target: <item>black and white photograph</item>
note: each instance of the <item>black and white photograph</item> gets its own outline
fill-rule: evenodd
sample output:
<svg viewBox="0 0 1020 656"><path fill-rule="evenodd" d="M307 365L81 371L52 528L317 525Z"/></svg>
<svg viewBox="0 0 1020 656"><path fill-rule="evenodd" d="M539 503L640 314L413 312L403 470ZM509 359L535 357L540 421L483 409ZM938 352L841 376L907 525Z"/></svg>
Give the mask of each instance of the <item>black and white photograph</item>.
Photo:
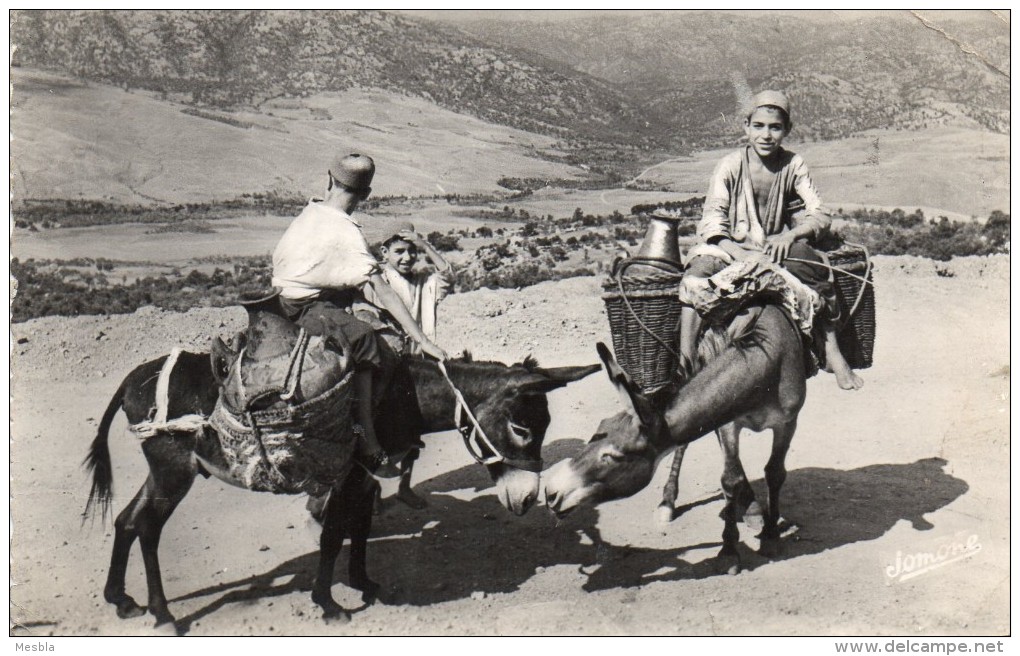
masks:
<svg viewBox="0 0 1020 656"><path fill-rule="evenodd" d="M9 648L52 652L62 638L188 637L680 636L716 641L775 635L791 653L1006 652L1011 645L1010 252L1010 10L506 9L10 9Z"/></svg>

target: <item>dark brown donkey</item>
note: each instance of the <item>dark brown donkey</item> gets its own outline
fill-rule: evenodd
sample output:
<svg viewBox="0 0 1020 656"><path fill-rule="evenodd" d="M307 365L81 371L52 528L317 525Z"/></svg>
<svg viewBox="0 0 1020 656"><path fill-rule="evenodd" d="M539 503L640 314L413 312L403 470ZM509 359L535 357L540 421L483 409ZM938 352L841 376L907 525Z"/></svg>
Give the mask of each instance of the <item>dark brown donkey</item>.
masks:
<svg viewBox="0 0 1020 656"><path fill-rule="evenodd" d="M783 311L769 304L751 321L743 335L726 346L683 386L651 399L643 393L617 363L607 348L601 342L597 348L612 382L620 392L627 410L602 421L589 444L573 459L562 461L545 473L547 504L559 516L582 504L592 505L633 495L649 484L659 461L672 447L681 447L715 429L725 457L722 486L725 499L723 545L719 555L721 565L732 574L740 571L737 520L742 516L749 526L762 527L761 550L767 554L779 544L779 492L786 478L785 459L806 393L805 354L799 331ZM769 503L763 517L738 456L740 430L746 427L756 431L772 428L773 436L771 455L765 467Z"/></svg>
<svg viewBox="0 0 1020 656"><path fill-rule="evenodd" d="M460 360L447 361L448 374L469 404L492 446L482 441L474 446L497 486L499 501L510 511L522 515L538 498L542 443L550 421L546 393L598 371L598 365L541 369L530 359L518 365ZM174 621L164 594L157 554L161 530L198 475L222 475L224 460L216 434L209 428L197 431L163 431L141 441L150 470L146 482L115 521L115 539L104 596L122 618L146 613L125 591L125 577L131 545L139 538L148 586L148 609L156 618L157 625ZM349 615L332 597L333 570L345 536L350 536L349 582L370 600L379 587L367 575L365 564L367 540L371 526L375 483L356 466L346 478L335 483L323 513L319 568L311 595L328 619L349 620ZM132 426L147 420L156 406L156 390L167 356L139 366L125 378L104 413L85 463L94 475L85 517L98 507L106 516L112 497L112 474L108 441L110 425L121 407ZM168 419L194 415L209 416L219 394L209 355L181 352L168 378ZM455 429L455 397L435 363L411 358L408 362L424 420L423 433ZM397 412L381 413L377 431L404 430Z"/></svg>

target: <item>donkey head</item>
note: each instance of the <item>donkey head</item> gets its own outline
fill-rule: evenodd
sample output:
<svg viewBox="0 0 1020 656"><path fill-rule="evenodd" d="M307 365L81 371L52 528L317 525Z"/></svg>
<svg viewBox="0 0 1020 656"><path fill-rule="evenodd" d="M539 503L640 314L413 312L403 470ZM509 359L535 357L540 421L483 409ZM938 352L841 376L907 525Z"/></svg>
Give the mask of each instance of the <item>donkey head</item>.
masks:
<svg viewBox="0 0 1020 656"><path fill-rule="evenodd" d="M447 362L451 377L463 393L485 436L474 434L469 445L478 461L485 465L496 485L498 498L506 509L518 515L524 514L538 499L541 467L541 449L550 421L547 393L592 374L599 369L598 365L550 368L538 368L532 360L510 367L497 363ZM470 423L464 418L461 425L471 429Z"/></svg>
<svg viewBox="0 0 1020 656"><path fill-rule="evenodd" d="M592 505L633 495L648 485L652 478L658 458L664 453L668 439L666 422L653 401L647 397L620 366L604 344L598 343L597 349L612 383L620 395L625 410L601 421L599 427L587 446L574 458L562 461L548 471L546 479L546 491L548 507L559 516L582 504Z"/></svg>

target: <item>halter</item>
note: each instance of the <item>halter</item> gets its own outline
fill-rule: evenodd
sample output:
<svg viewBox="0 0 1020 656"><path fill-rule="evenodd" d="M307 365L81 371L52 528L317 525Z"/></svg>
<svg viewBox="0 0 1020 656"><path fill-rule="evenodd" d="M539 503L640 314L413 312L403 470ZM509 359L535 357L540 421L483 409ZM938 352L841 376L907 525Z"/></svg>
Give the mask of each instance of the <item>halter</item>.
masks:
<svg viewBox="0 0 1020 656"><path fill-rule="evenodd" d="M486 466L498 464L503 464L518 469L538 473L542 471L543 463L542 459L514 459L505 457L487 436L466 402L462 394L454 384L447 371L444 363L439 360L438 365L440 371L452 390L455 398L455 424L463 439L466 448L470 456L478 463ZM480 444L486 446L494 455L487 457L482 456ZM467 424L461 423L465 416L469 420Z"/></svg>

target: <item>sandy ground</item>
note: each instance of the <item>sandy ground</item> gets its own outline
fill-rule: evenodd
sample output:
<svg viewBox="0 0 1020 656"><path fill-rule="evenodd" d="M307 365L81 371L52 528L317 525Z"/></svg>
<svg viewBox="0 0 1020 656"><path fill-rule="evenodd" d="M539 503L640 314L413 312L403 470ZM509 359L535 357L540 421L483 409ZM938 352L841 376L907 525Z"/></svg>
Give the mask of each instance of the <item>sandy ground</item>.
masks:
<svg viewBox="0 0 1020 656"><path fill-rule="evenodd" d="M170 606L190 635L731 634L1003 634L1009 631L1009 258L995 257L936 264L910 258L878 258L878 339L874 367L864 372L866 387L857 393L841 392L827 373L813 379L788 460L783 513L801 528L785 540L783 555L770 562L754 553L756 539L744 530L746 571L735 577L715 574L711 561L721 542L720 453L711 436L690 447L681 482L682 516L662 529L651 520L668 465L663 464L652 486L634 497L556 521L541 505L519 519L499 507L487 477L451 433L430 436L415 478L431 507L419 513L397 505L376 519L369 557L369 573L385 586L387 601L366 607L346 584L346 566L339 566L334 596L356 612L350 625L326 625L308 595L316 557L316 537L307 525L302 498L256 494L200 478L164 531L160 557ZM123 376L136 365L177 345L201 349L212 335L238 330L244 315L236 309L167 313L145 307L133 315L41 319L13 326L11 618L15 635L146 635L153 632L151 617L119 620L101 595L113 538L110 525L80 521L89 485L80 465L103 410ZM594 343L609 338L596 278L580 278L519 290L481 291L453 296L443 303L441 342L452 351L469 346L478 357L513 361L533 352L544 365L595 363ZM553 417L544 452L547 465L571 454L618 405L605 375L597 374L550 395ZM146 476L140 448L119 417L111 435L116 513ZM967 556L906 581L889 577L899 561L971 541ZM769 439L748 433L742 449L743 463L759 492ZM144 578L137 548L128 570L128 592L144 600Z"/></svg>

